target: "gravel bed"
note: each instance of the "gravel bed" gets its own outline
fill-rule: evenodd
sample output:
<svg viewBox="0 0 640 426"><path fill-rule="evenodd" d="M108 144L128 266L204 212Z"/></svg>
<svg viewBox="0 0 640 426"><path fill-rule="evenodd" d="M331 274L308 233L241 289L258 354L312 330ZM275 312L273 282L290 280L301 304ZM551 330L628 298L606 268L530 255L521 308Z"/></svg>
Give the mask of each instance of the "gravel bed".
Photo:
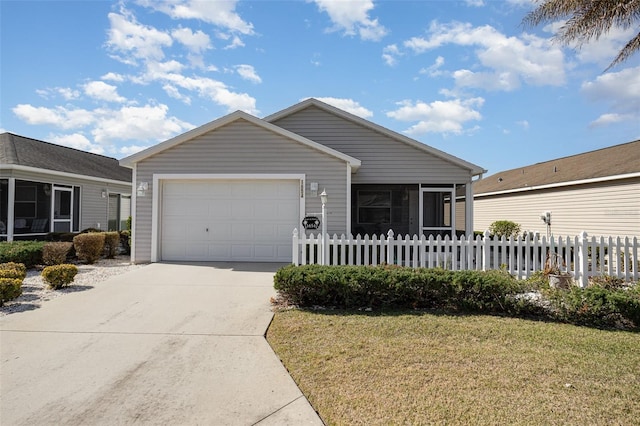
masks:
<svg viewBox="0 0 640 426"><path fill-rule="evenodd" d="M22 295L15 299L7 302L0 309L0 317L13 313L32 310L40 307L42 303L70 293L87 290L91 289L94 285L114 276L145 266L141 264L131 264L129 256L117 256L113 259L100 259L91 265L81 264L77 264L78 272L73 283L66 287L56 290L49 289L41 277L41 268L27 270L27 277L23 280L22 289Z"/></svg>

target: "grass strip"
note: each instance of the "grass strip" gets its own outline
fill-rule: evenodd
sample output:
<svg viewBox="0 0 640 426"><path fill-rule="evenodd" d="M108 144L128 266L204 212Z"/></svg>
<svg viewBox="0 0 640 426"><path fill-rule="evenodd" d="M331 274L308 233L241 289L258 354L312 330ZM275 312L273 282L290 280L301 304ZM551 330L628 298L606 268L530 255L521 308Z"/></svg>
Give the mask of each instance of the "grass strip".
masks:
<svg viewBox="0 0 640 426"><path fill-rule="evenodd" d="M640 333L607 331L570 325L490 316L456 316L410 311L385 312L317 311L289 310L277 312L267 334L268 340L305 395L327 425L438 424L512 425L553 424L625 425L638 423L640 411Z"/></svg>

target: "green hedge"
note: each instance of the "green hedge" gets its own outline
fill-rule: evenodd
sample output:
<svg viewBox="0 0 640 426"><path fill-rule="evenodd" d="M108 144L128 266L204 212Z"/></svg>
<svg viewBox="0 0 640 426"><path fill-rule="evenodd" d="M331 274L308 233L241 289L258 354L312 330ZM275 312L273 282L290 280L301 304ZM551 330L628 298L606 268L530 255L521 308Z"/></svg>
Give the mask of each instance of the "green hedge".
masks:
<svg viewBox="0 0 640 426"><path fill-rule="evenodd" d="M274 278L274 287L286 302L302 307L322 306L349 309L368 307L409 308L430 308L458 312L472 312L501 314L519 317L530 317L607 328L640 329L640 285L622 286L612 286L607 283L601 285L597 284L585 288L573 287L569 290L551 289L548 285L531 281L519 281L503 271L452 271L441 269L411 268L392 266L351 266L289 265L277 271ZM531 287L543 287L540 298L528 296Z"/></svg>
<svg viewBox="0 0 640 426"><path fill-rule="evenodd" d="M291 265L282 268L275 273L274 286L289 303L301 306L334 306L342 308L385 307L435 308L482 312L505 312L516 308L516 302L511 296L519 291L522 284L507 273L499 271L450 271L442 269L433 269L387 266L327 266L311 265L295 266Z"/></svg>
<svg viewBox="0 0 640 426"><path fill-rule="evenodd" d="M74 265L70 264L60 264L58 265L54 265L44 268L41 274L44 282L48 284L51 289L58 289L68 285L73 281L78 272L78 268Z"/></svg>
<svg viewBox="0 0 640 426"><path fill-rule="evenodd" d="M27 268L31 268L36 265L41 264L42 260L42 253L45 242L41 241L14 241L12 242L0 242L0 263L13 262L24 264Z"/></svg>

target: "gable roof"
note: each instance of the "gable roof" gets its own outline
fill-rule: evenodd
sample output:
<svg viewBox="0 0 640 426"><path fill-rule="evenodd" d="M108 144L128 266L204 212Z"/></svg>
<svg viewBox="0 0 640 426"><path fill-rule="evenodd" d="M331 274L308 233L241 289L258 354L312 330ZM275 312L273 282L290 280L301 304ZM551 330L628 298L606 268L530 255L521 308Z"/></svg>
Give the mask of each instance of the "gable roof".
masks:
<svg viewBox="0 0 640 426"><path fill-rule="evenodd" d="M39 140L3 132L0 136L0 163L4 166L19 166L72 174L131 183L131 170L120 166L117 159L87 152Z"/></svg>
<svg viewBox="0 0 640 426"><path fill-rule="evenodd" d="M563 186L577 183L581 181L613 179L617 177L622 177L636 175L640 176L640 140L570 156L496 173L478 181L474 186L474 195L484 195L523 191L548 187Z"/></svg>
<svg viewBox="0 0 640 426"><path fill-rule="evenodd" d="M473 176L480 175L488 171L481 167L408 137L367 120L314 98L309 98L299 103L280 111L265 117L264 120L272 123L311 106L313 106L369 129L394 139L458 166L471 171Z"/></svg>
<svg viewBox="0 0 640 426"><path fill-rule="evenodd" d="M237 111L220 118L163 142L120 160L120 164L127 167L131 167L138 162L175 146L238 120L242 119L262 128L280 135L344 161L349 164L354 172L361 164L360 160L313 141L297 134L272 124L242 111Z"/></svg>

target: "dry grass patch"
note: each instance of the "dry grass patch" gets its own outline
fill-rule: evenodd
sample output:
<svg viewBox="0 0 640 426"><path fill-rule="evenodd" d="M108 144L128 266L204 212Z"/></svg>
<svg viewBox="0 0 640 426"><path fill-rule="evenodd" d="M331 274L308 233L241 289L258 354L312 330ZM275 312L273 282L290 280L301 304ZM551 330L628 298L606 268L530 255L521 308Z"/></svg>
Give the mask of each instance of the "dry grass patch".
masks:
<svg viewBox="0 0 640 426"><path fill-rule="evenodd" d="M314 312L291 310L277 313L267 335L268 340L306 396L328 425L379 424L608 424L637 424L640 411L640 334L598 330L567 325L487 316L453 316L416 313L377 313Z"/></svg>

